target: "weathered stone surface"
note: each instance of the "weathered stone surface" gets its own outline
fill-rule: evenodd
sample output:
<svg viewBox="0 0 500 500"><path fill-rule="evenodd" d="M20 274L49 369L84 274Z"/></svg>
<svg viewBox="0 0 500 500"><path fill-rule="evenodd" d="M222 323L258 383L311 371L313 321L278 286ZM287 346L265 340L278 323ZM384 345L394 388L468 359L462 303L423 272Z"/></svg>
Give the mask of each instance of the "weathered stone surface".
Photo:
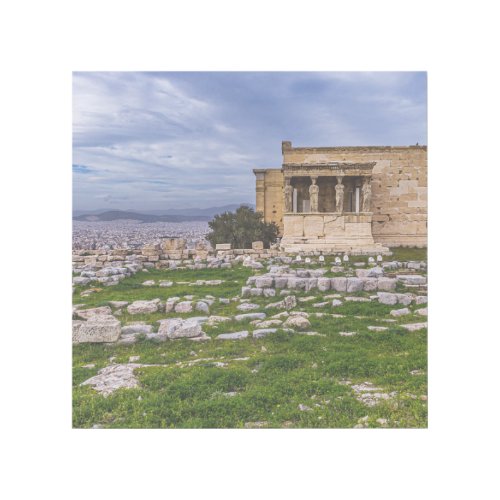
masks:
<svg viewBox="0 0 500 500"><path fill-rule="evenodd" d="M120 336L121 332L121 326L118 320L111 316L94 316L82 323L74 332L73 341L76 343L93 343L116 342Z"/></svg>
<svg viewBox="0 0 500 500"><path fill-rule="evenodd" d="M390 314L395 317L397 317L405 315L410 314L410 312L408 308L401 308L403 309L391 310Z"/></svg>
<svg viewBox="0 0 500 500"><path fill-rule="evenodd" d="M277 294L276 293L275 289L271 288L264 288L263 291L263 296L269 298L269 297L273 297Z"/></svg>
<svg viewBox="0 0 500 500"><path fill-rule="evenodd" d="M376 291L378 287L378 280L375 278L371 278L367 277L369 278L362 278L363 284L363 290L366 291Z"/></svg>
<svg viewBox="0 0 500 500"><path fill-rule="evenodd" d="M173 311L176 304L181 299L178 297L172 297L168 299L167 300L165 304L165 312L168 313Z"/></svg>
<svg viewBox="0 0 500 500"><path fill-rule="evenodd" d="M193 306L191 301L182 301L177 303L176 303L174 307L174 311L177 313L189 313L193 311Z"/></svg>
<svg viewBox="0 0 500 500"><path fill-rule="evenodd" d="M248 297L252 294L251 293L252 288L249 286L243 286L241 290L241 297Z"/></svg>
<svg viewBox="0 0 500 500"><path fill-rule="evenodd" d="M305 290L307 285L307 280L308 279L304 278L290 277L292 278L288 278L288 282L287 285L289 289L301 289Z"/></svg>
<svg viewBox="0 0 500 500"><path fill-rule="evenodd" d="M196 311L199 311L206 314L209 314L209 307L207 303L203 301L198 301L195 307Z"/></svg>
<svg viewBox="0 0 500 500"><path fill-rule="evenodd" d="M262 296L263 294L263 289L261 288L253 288L251 289L250 290L250 296Z"/></svg>
<svg viewBox="0 0 500 500"><path fill-rule="evenodd" d="M158 311L159 305L159 299L156 299L148 301L143 300L135 301L127 307L128 314L134 314L153 313Z"/></svg>
<svg viewBox="0 0 500 500"><path fill-rule="evenodd" d="M99 370L97 375L81 383L80 385L90 385L94 387L92 388L106 397L115 391L122 388L134 388L139 386L139 383L137 379L134 375L134 369L145 366L156 366L154 365L144 365L132 363L127 364L113 364Z"/></svg>
<svg viewBox="0 0 500 500"><path fill-rule="evenodd" d="M383 304L390 305L394 305L398 303L397 295L392 293L384 292L378 292L377 294L379 302Z"/></svg>
<svg viewBox="0 0 500 500"><path fill-rule="evenodd" d="M255 286L258 288L269 288L273 286L273 278L268 276L258 276L255 281Z"/></svg>
<svg viewBox="0 0 500 500"><path fill-rule="evenodd" d="M76 311L77 316L83 319L89 319L95 316L108 316L112 314L112 309L108 306L101 306L103 307L99 307L90 309L81 309Z"/></svg>
<svg viewBox="0 0 500 500"><path fill-rule="evenodd" d="M417 309L415 312L420 315L423 316L427 316L428 314L428 309L426 308L420 308L422 309Z"/></svg>
<svg viewBox="0 0 500 500"><path fill-rule="evenodd" d="M153 286L155 285L155 281L153 280L148 280L144 282L141 284L144 286Z"/></svg>
<svg viewBox="0 0 500 500"><path fill-rule="evenodd" d="M425 285L427 281L425 277L424 276L416 275L397 275L397 279L405 284L412 285Z"/></svg>
<svg viewBox="0 0 500 500"><path fill-rule="evenodd" d="M231 321L231 319L230 317L218 316L210 316L207 321L207 325L212 326L216 325L219 323L228 322L226 321Z"/></svg>
<svg viewBox="0 0 500 500"><path fill-rule="evenodd" d="M238 309L240 311L248 311L258 309L260 308L260 306L256 304L250 303L244 303L239 305L235 308Z"/></svg>
<svg viewBox="0 0 500 500"><path fill-rule="evenodd" d="M346 292L347 290L347 278L343 277L336 277L331 279L331 289L339 292Z"/></svg>
<svg viewBox="0 0 500 500"><path fill-rule="evenodd" d="M359 278L347 278L347 292L355 292L362 291L363 289L363 282L364 281Z"/></svg>
<svg viewBox="0 0 500 500"><path fill-rule="evenodd" d="M127 325L122 327L121 330L121 334L123 335L142 334L147 334L152 332L152 325L144 324L134 324L132 325Z"/></svg>
<svg viewBox="0 0 500 500"><path fill-rule="evenodd" d="M378 332L384 331L388 329L387 327L375 326L367 326L368 330Z"/></svg>
<svg viewBox="0 0 500 500"><path fill-rule="evenodd" d="M276 319L269 319L271 320L259 321L255 324L255 328L263 329L278 326L282 324L282 320Z"/></svg>
<svg viewBox="0 0 500 500"><path fill-rule="evenodd" d="M130 303L127 301L110 301L109 303L111 307L116 308L121 308L126 306Z"/></svg>
<svg viewBox="0 0 500 500"><path fill-rule="evenodd" d="M264 313L247 313L245 314L240 314L235 316L234 318L236 321L255 320L257 319L262 320L266 318L266 314Z"/></svg>
<svg viewBox="0 0 500 500"><path fill-rule="evenodd" d="M329 278L325 278L321 277L323 278L318 278L317 282L317 286L318 290L323 292L326 291L330 290L331 284L331 279Z"/></svg>
<svg viewBox="0 0 500 500"><path fill-rule="evenodd" d="M159 284L160 287L171 287L173 284L173 282L171 281L160 281Z"/></svg>
<svg viewBox="0 0 500 500"><path fill-rule="evenodd" d="M255 250L263 250L264 246L264 245L263 241L256 241L252 242L252 249Z"/></svg>
<svg viewBox="0 0 500 500"><path fill-rule="evenodd" d="M282 289L287 287L289 278L285 277L275 277L274 280L276 289Z"/></svg>
<svg viewBox="0 0 500 500"><path fill-rule="evenodd" d="M416 305L427 304L428 300L427 296L417 296L415 300Z"/></svg>
<svg viewBox="0 0 500 500"><path fill-rule="evenodd" d="M407 294L396 294L398 301L398 303L406 306L411 304L412 300L412 296L411 296Z"/></svg>
<svg viewBox="0 0 500 500"><path fill-rule="evenodd" d="M298 330L306 330L311 327L311 324L308 319L302 316L296 315L292 316L290 316L285 322L283 325L285 327L292 328Z"/></svg>
<svg viewBox="0 0 500 500"><path fill-rule="evenodd" d="M248 331L238 331L240 332L227 333L221 334L216 337L217 339L226 340L237 340L242 339L248 337L249 333Z"/></svg>
<svg viewBox="0 0 500 500"><path fill-rule="evenodd" d="M203 334L201 327L198 321L189 318L185 320L180 318L170 318L172 319L163 320L160 325L158 332L158 335L166 335L167 338L172 339L195 337L197 337Z"/></svg>
<svg viewBox="0 0 500 500"><path fill-rule="evenodd" d="M332 302L332 307L337 307L342 305L343 304L340 300L336 299L333 299Z"/></svg>
<svg viewBox="0 0 500 500"><path fill-rule="evenodd" d="M377 287L379 291L389 291L387 292L394 291L396 288L397 280L393 278L389 278L383 277L382 278L378 278Z"/></svg>
<svg viewBox="0 0 500 500"><path fill-rule="evenodd" d="M268 335L276 332L278 330L275 328L267 328L265 329L258 329L254 330L252 335L253 335L254 338L262 338Z"/></svg>
<svg viewBox="0 0 500 500"><path fill-rule="evenodd" d="M422 329L427 328L427 322L421 322L423 323L418 323L406 324L400 326L410 331L417 331Z"/></svg>

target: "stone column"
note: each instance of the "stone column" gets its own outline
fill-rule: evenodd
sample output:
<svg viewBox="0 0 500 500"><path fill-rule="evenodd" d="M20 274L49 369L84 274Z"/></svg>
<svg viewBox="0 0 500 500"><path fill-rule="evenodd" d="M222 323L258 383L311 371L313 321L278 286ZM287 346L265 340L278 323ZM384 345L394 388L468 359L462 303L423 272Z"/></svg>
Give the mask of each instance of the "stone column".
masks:
<svg viewBox="0 0 500 500"><path fill-rule="evenodd" d="M335 186L336 196L336 212L342 213L343 212L344 192L344 186L342 183L343 176L337 176L337 185Z"/></svg>
<svg viewBox="0 0 500 500"><path fill-rule="evenodd" d="M312 185L309 187L310 207L310 212L318 213L319 186L316 184L317 178L316 176L311 176Z"/></svg>
<svg viewBox="0 0 500 500"><path fill-rule="evenodd" d="M293 188L290 183L291 180L288 176L286 179L285 177L284 198L284 213L288 213L293 211Z"/></svg>
<svg viewBox="0 0 500 500"><path fill-rule="evenodd" d="M362 212L370 212L371 210L371 199L372 195L371 190L371 179L369 178L365 178L364 181L362 188L363 199L362 208Z"/></svg>

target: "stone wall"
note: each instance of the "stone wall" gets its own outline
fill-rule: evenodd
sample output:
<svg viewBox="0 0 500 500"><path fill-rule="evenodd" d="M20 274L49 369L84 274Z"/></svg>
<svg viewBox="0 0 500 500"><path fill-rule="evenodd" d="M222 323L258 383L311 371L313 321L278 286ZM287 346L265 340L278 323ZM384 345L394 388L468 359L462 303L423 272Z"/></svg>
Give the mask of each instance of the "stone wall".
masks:
<svg viewBox="0 0 500 500"><path fill-rule="evenodd" d="M304 148L293 148L289 142L283 142L283 163L310 163L345 162L362 163L375 161L372 182L372 209L373 213L372 232L375 242L390 246L412 246L423 247L427 246L427 146L392 147L388 146ZM283 225L283 174L281 169L255 170L260 174L260 182L257 178L258 191L256 209L264 213L265 221L275 221L282 231Z"/></svg>

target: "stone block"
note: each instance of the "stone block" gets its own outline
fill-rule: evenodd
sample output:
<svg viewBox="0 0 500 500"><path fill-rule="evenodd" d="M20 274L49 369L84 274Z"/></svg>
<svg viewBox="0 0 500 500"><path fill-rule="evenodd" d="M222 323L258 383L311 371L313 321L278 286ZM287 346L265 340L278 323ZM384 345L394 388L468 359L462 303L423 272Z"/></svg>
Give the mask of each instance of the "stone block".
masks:
<svg viewBox="0 0 500 500"><path fill-rule="evenodd" d="M360 278L356 278L352 277L353 278L347 278L347 286L346 291L349 292L353 292L362 291L364 283L363 282Z"/></svg>
<svg viewBox="0 0 500 500"><path fill-rule="evenodd" d="M397 288L396 287L397 280L393 278L378 278L377 285L378 290L381 291L393 291Z"/></svg>
<svg viewBox="0 0 500 500"><path fill-rule="evenodd" d="M317 282L317 286L318 290L323 292L326 291L330 290L331 284L331 280L330 278L326 278L322 277L324 278L318 278Z"/></svg>
<svg viewBox="0 0 500 500"><path fill-rule="evenodd" d="M377 278L362 278L363 284L363 290L366 291L376 291L378 287L378 282Z"/></svg>
<svg viewBox="0 0 500 500"><path fill-rule="evenodd" d="M273 286L273 277L267 276L257 276L255 282L255 286L258 288L269 288Z"/></svg>
<svg viewBox="0 0 500 500"><path fill-rule="evenodd" d="M343 277L336 277L331 279L331 289L340 292L346 292L347 290L347 278Z"/></svg>
<svg viewBox="0 0 500 500"><path fill-rule="evenodd" d="M216 244L216 250L231 250L231 244L229 243L226 243L222 244Z"/></svg>
<svg viewBox="0 0 500 500"><path fill-rule="evenodd" d="M256 242L252 242L252 249L255 250L263 250L264 248L264 246L263 241L254 241Z"/></svg>
<svg viewBox="0 0 500 500"><path fill-rule="evenodd" d="M74 329L73 341L77 343L92 343L115 342L119 339L121 332L121 324L117 319L111 316L95 316L82 323L76 330Z"/></svg>

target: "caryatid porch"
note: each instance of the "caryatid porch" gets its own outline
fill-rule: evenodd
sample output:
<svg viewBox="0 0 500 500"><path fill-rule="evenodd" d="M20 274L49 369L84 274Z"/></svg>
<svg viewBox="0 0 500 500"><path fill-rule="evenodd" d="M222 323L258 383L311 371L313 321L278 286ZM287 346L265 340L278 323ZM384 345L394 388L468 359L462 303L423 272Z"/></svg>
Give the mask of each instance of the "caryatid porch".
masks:
<svg viewBox="0 0 500 500"><path fill-rule="evenodd" d="M372 235L371 184L372 173L375 162L367 163L290 164L284 164L282 169L284 177L284 208L283 219L284 229L281 247L287 251L315 250L334 251L347 251L363 253L386 253L388 249L379 244L375 244Z"/></svg>

